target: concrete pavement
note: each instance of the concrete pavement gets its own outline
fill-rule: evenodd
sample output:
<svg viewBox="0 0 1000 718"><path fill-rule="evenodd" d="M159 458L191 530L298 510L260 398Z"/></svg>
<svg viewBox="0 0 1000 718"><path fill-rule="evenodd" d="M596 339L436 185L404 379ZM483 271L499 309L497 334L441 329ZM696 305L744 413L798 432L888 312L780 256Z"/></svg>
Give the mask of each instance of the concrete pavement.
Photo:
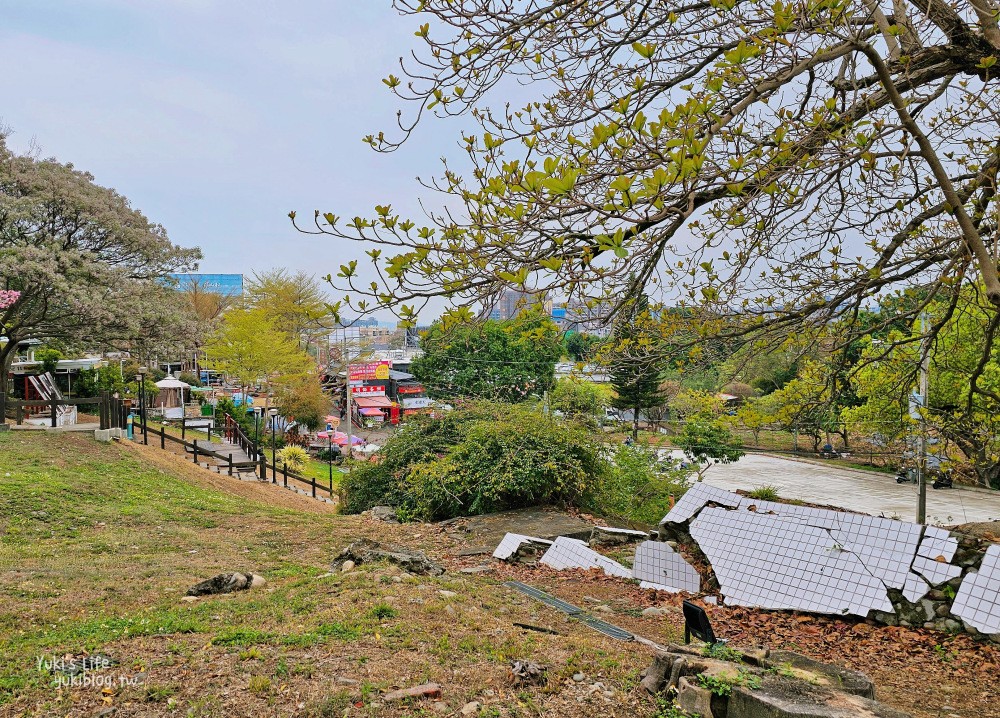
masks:
<svg viewBox="0 0 1000 718"><path fill-rule="evenodd" d="M760 454L748 454L735 463L714 465L705 471L705 483L729 490L750 489L760 486L774 486L782 498L836 506L865 513L914 521L917 502L917 486L913 484L896 484L893 475L839 468L832 464L807 462ZM1000 520L1000 493L981 489L963 488L935 490L927 486L927 523L951 525L975 521Z"/></svg>

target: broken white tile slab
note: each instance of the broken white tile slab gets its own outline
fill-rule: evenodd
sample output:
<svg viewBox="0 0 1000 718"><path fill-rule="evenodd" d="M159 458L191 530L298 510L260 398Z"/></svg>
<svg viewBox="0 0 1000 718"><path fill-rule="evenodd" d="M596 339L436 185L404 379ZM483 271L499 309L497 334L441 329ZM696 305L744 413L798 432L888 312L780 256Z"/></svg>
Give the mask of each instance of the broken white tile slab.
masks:
<svg viewBox="0 0 1000 718"><path fill-rule="evenodd" d="M553 544L539 560L540 563L558 570L569 568L580 568L584 569L601 568L607 575L625 578L633 578L630 570L609 558L591 549L581 541L564 537L557 537Z"/></svg>
<svg viewBox="0 0 1000 718"><path fill-rule="evenodd" d="M713 502L734 508L738 507L741 497L734 493L700 482L692 486L671 509L660 523L683 523L687 521L709 502Z"/></svg>
<svg viewBox="0 0 1000 718"><path fill-rule="evenodd" d="M1000 634L1000 545L991 545L984 555L979 572L968 574L963 580L953 603L951 612L984 634Z"/></svg>
<svg viewBox="0 0 1000 718"><path fill-rule="evenodd" d="M907 575L902 592L904 597L911 603L915 603L924 597L930 591L931 587L922 577L912 572Z"/></svg>
<svg viewBox="0 0 1000 718"><path fill-rule="evenodd" d="M493 553L493 557L502 560L507 560L513 556L521 545L527 542L537 543L551 546L553 542L546 540L530 536L511 533L507 533L498 545Z"/></svg>
<svg viewBox="0 0 1000 718"><path fill-rule="evenodd" d="M808 525L799 520L716 508L704 508L691 525L691 534L711 563L728 604L774 609L799 610L819 613L867 615L871 610L894 611L883 583L872 575L856 554L846 550L824 529Z"/></svg>
<svg viewBox="0 0 1000 718"><path fill-rule="evenodd" d="M937 561L921 556L916 556L913 561L913 570L923 576L931 585L936 586L946 582L961 575L962 568L949 563Z"/></svg>
<svg viewBox="0 0 1000 718"><path fill-rule="evenodd" d="M928 526L925 531L923 539L917 550L917 555L925 557L933 560L941 557L948 562L952 560L958 548L958 541L946 531L937 527Z"/></svg>
<svg viewBox="0 0 1000 718"><path fill-rule="evenodd" d="M700 577L696 570L679 554L674 551L664 542L649 540L637 546L633 568L633 577L639 580L642 587L674 592L698 593L700 589Z"/></svg>
<svg viewBox="0 0 1000 718"><path fill-rule="evenodd" d="M651 532L615 527L598 526L594 528L597 531L615 534L621 534L626 536L630 536L648 538Z"/></svg>

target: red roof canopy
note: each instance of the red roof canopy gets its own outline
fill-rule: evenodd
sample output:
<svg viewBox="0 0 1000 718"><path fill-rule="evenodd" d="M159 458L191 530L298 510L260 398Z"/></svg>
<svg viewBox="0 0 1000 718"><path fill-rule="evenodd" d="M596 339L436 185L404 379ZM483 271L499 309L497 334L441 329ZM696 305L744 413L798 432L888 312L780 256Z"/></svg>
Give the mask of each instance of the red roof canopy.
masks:
<svg viewBox="0 0 1000 718"><path fill-rule="evenodd" d="M392 402L387 398L383 396L366 396L362 397L354 397L354 401L357 406L361 408L389 408L392 406Z"/></svg>

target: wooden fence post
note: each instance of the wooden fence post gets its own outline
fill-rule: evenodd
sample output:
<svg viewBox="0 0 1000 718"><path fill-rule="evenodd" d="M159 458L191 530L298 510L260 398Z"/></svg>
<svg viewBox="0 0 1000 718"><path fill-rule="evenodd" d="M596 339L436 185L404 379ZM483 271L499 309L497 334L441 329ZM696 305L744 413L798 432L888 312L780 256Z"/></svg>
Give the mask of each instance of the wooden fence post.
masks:
<svg viewBox="0 0 1000 718"><path fill-rule="evenodd" d="M193 443L193 460L196 465L198 462L198 440L194 438Z"/></svg>
<svg viewBox="0 0 1000 718"><path fill-rule="evenodd" d="M58 399L54 393L50 401L50 405L51 415L50 424L52 428L57 428L57 419Z"/></svg>
<svg viewBox="0 0 1000 718"><path fill-rule="evenodd" d="M186 418L182 417L182 440L186 440Z"/></svg>
<svg viewBox="0 0 1000 718"><path fill-rule="evenodd" d="M233 461L232 454L231 452L228 456L228 475L231 476L233 475Z"/></svg>
<svg viewBox="0 0 1000 718"><path fill-rule="evenodd" d="M288 485L287 466L286 464L283 464L283 484L286 489Z"/></svg>
<svg viewBox="0 0 1000 718"><path fill-rule="evenodd" d="M165 428L161 424L160 431L160 442L161 450L165 450Z"/></svg>
<svg viewBox="0 0 1000 718"><path fill-rule="evenodd" d="M315 477L310 477L311 479L312 493L312 497L316 499L316 481Z"/></svg>
<svg viewBox="0 0 1000 718"><path fill-rule="evenodd" d="M259 459L260 471L259 475L261 479L266 481L267 477L267 473L266 458L263 454L259 454Z"/></svg>

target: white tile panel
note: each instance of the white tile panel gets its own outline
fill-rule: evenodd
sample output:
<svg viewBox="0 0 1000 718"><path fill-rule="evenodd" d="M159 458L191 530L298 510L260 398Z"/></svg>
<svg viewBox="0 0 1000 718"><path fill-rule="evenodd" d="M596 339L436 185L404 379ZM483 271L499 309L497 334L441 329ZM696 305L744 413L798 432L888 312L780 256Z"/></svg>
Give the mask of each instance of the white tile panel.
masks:
<svg viewBox="0 0 1000 718"><path fill-rule="evenodd" d="M552 545L551 541L529 536L512 533L507 533L498 545L493 553L493 557L502 560L506 560L512 557L523 543L528 542L534 542L548 545Z"/></svg>
<svg viewBox="0 0 1000 718"><path fill-rule="evenodd" d="M639 580L642 587L675 592L699 593L700 587L700 577L696 570L679 554L672 550L666 543L649 540L640 544L636 549L633 571L633 577Z"/></svg>
<svg viewBox="0 0 1000 718"><path fill-rule="evenodd" d="M581 541L565 537L557 537L553 544L539 560L540 563L559 570L570 568L581 568L585 569L600 568L608 575L626 578L632 578L632 572L620 564L591 549Z"/></svg>
<svg viewBox="0 0 1000 718"><path fill-rule="evenodd" d="M807 525L801 521L763 514L706 507L691 525L691 534L711 563L728 604L775 609L801 610L819 613L867 615L871 610L894 611L884 585L869 572L856 554L843 549L827 530Z"/></svg>
<svg viewBox="0 0 1000 718"><path fill-rule="evenodd" d="M916 556L913 561L913 570L923 576L931 585L936 586L946 582L961 575L962 570L960 566L956 566L948 563L937 561L920 556Z"/></svg>
<svg viewBox="0 0 1000 718"><path fill-rule="evenodd" d="M902 589L904 585L920 539L921 526L917 524L855 514L841 514L839 526L830 529L831 536L840 544L857 555L868 569L888 587Z"/></svg>
<svg viewBox="0 0 1000 718"><path fill-rule="evenodd" d="M917 555L936 560L940 556L949 562L953 559L958 547L958 542L956 538L950 536L947 531L934 527L927 527L920 545L917 550Z"/></svg>
<svg viewBox="0 0 1000 718"><path fill-rule="evenodd" d="M969 574L964 578L951 608L953 614L960 617L967 624L986 634L1000 634L1000 545L992 545L986 550L979 572Z"/></svg>
<svg viewBox="0 0 1000 718"><path fill-rule="evenodd" d="M700 482L695 484L682 496L660 523L682 523L688 520L710 501L735 508L739 505L740 498L737 494Z"/></svg>
<svg viewBox="0 0 1000 718"><path fill-rule="evenodd" d="M912 572L908 574L902 590L903 596L912 603L915 603L924 597L929 591L931 587L925 580L918 575Z"/></svg>
<svg viewBox="0 0 1000 718"><path fill-rule="evenodd" d="M649 538L651 532L615 527L598 526L600 527L596 527L599 531L604 532L629 536Z"/></svg>

